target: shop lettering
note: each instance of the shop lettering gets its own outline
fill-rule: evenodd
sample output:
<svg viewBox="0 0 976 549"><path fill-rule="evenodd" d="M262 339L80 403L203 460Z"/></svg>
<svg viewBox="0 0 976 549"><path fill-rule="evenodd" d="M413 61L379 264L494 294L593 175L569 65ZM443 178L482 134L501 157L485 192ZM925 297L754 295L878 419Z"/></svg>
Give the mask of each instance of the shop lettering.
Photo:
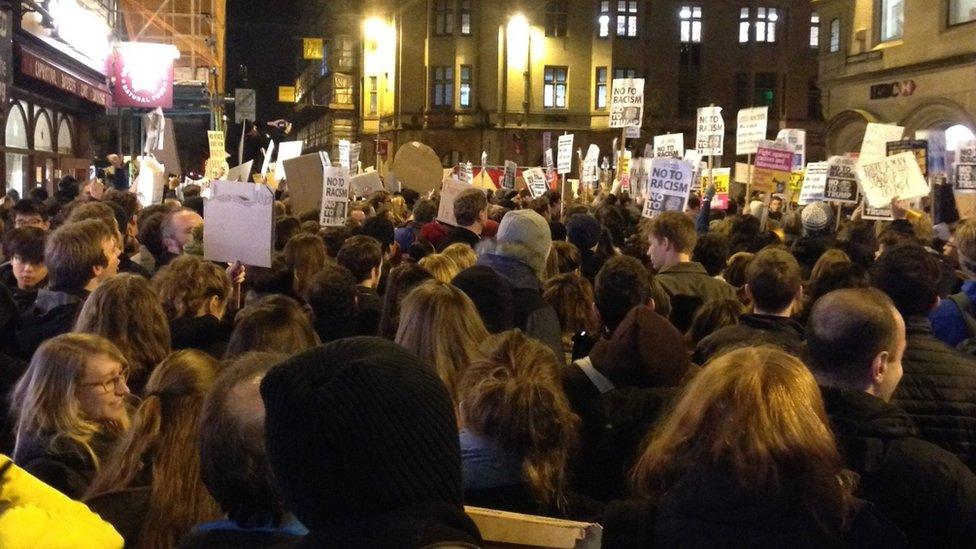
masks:
<svg viewBox="0 0 976 549"><path fill-rule="evenodd" d="M905 81L881 84L871 86L870 91L870 100L876 100L900 97L907 97L913 95L916 88L916 84L914 80L909 80Z"/></svg>

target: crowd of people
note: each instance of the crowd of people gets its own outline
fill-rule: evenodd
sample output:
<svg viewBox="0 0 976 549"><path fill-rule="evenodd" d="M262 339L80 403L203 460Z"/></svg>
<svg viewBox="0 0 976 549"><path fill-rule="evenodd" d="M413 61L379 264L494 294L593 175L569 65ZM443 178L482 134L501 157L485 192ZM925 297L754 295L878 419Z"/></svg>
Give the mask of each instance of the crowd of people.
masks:
<svg viewBox="0 0 976 549"><path fill-rule="evenodd" d="M972 547L976 537L976 219L933 226L928 203L894 205L894 221L867 221L822 202L799 208L778 197L739 196L725 212L710 208L714 187L693 196L688 209L645 219L627 193L588 192L571 200L556 192L466 189L452 203L456 226L438 222L439 193L379 192L350 204L346 226L320 228L317 212L290 212L288 194L279 190L275 207L275 256L271 268L218 264L203 258L203 202L194 186L144 208L132 192L95 189L65 177L52 198L39 189L6 208L0 288L0 547L478 547L484 540L464 505L601 524L603 547L842 547Z"/></svg>

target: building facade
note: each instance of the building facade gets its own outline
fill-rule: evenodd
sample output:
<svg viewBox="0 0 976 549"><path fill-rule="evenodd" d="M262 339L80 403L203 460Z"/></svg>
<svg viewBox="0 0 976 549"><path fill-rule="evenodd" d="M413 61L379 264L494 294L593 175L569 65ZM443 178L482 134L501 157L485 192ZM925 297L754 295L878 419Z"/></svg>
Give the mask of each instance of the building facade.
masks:
<svg viewBox="0 0 976 549"><path fill-rule="evenodd" d="M733 162L735 119L738 109L759 105L770 105L770 138L782 127L807 128L810 156L816 158L821 142L822 118L816 81L819 26L808 1L778 0L561 0L539 1L476 0L374 1L351 6L362 34L338 37L323 34L333 56L353 48L355 56L342 71L325 61L318 74L333 73L331 100L342 98L341 108L331 102L317 119L332 123L301 120L299 133L314 148L334 148L340 127L349 138L362 140L364 163L373 161L369 141L376 141L381 151L419 140L433 147L447 167L463 160L478 164L483 150L495 166L508 158L526 166L541 164L543 132L576 134L576 145L598 144L605 155L621 131L609 129L609 96L613 78L645 78L645 107L641 138L628 140L628 146L639 150L657 134L684 131L687 148L694 145L697 107L722 105L728 131L725 166Z"/></svg>
<svg viewBox="0 0 976 549"><path fill-rule="evenodd" d="M858 150L867 122L893 123L904 126L910 135L919 130L946 130L950 151L959 140L972 139L976 123L976 0L934 0L922 2L895 0L815 0L811 3L822 21L820 79L828 122L825 134L828 151L835 154Z"/></svg>

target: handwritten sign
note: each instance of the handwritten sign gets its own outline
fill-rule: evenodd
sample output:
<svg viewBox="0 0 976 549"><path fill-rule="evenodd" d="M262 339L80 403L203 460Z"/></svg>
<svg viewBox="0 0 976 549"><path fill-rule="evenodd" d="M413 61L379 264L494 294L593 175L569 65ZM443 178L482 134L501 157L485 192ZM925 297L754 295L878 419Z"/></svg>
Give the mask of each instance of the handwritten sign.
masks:
<svg viewBox="0 0 976 549"><path fill-rule="evenodd" d="M742 109L738 112L736 143L736 155L741 155L756 154L759 142L766 139L768 116L768 106L754 108Z"/></svg>
<svg viewBox="0 0 976 549"><path fill-rule="evenodd" d="M560 174L567 174L571 172L572 168L573 146L574 134L559 135L557 147L557 172Z"/></svg>
<svg viewBox="0 0 976 549"><path fill-rule="evenodd" d="M704 156L721 156L723 152L725 129L724 121L721 114L722 107L704 107L698 109L697 124L696 150Z"/></svg>
<svg viewBox="0 0 976 549"><path fill-rule="evenodd" d="M691 190L693 168L691 164L681 160L666 158L654 158L652 162L648 181L647 196L642 216L650 218L654 217L666 211L674 211L683 212L687 204L688 197Z"/></svg>
<svg viewBox="0 0 976 549"><path fill-rule="evenodd" d="M333 167L329 166L323 168L323 184L320 217L320 224L324 226L343 226L346 222L349 199L349 177L347 167Z"/></svg>
<svg viewBox="0 0 976 549"><path fill-rule="evenodd" d="M861 163L858 169L858 173L865 196L869 205L876 207L886 207L895 199L911 199L926 196L929 192L929 187L919 168L917 160L911 152L905 152L873 162Z"/></svg>
<svg viewBox="0 0 976 549"><path fill-rule="evenodd" d="M536 198L541 196L547 191L546 178L545 174L541 168L535 167L523 171L523 178L533 198Z"/></svg>
<svg viewBox="0 0 976 549"><path fill-rule="evenodd" d="M814 162L808 164L805 173L799 197L798 204L802 206L824 200L828 171L828 162Z"/></svg>
<svg viewBox="0 0 976 549"><path fill-rule="evenodd" d="M859 162L863 164L868 163L872 163L887 157L887 143L893 141L901 141L904 132L904 128L900 126L874 123L868 123L862 144L859 157Z"/></svg>
<svg viewBox="0 0 976 549"><path fill-rule="evenodd" d="M644 79L630 78L623 79L613 79L610 106L610 128L640 127L642 125L644 102Z"/></svg>
<svg viewBox="0 0 976 549"><path fill-rule="evenodd" d="M847 156L834 156L828 159L826 184L823 199L843 203L858 203L859 194L855 160Z"/></svg>
<svg viewBox="0 0 976 549"><path fill-rule="evenodd" d="M679 159L683 157L685 153L684 146L684 137L682 133L659 135L654 137L653 154L654 157L670 158L675 158Z"/></svg>

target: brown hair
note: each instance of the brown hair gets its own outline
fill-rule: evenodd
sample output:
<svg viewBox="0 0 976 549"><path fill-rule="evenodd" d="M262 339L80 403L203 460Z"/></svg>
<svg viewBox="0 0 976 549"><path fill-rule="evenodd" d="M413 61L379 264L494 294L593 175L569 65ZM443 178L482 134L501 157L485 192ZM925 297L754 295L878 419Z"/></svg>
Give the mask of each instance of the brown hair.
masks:
<svg viewBox="0 0 976 549"><path fill-rule="evenodd" d="M460 226L464 227L472 225L480 219L480 213L487 211L488 203L484 190L473 188L462 191L454 200L453 205L456 222Z"/></svg>
<svg viewBox="0 0 976 549"><path fill-rule="evenodd" d="M743 312L743 304L737 299L720 299L706 301L696 312L686 336L690 348L694 349L700 341L719 329L728 326L738 324L739 318Z"/></svg>
<svg viewBox="0 0 976 549"><path fill-rule="evenodd" d="M695 467L728 475L742 485L769 495L793 489L825 527L838 530L844 525L850 509L852 485L841 482L845 475L842 458L829 427L820 391L813 376L801 361L773 347L752 347L735 350L710 361L683 391L673 410L653 433L641 452L632 472L633 487L637 495L654 500L659 498Z"/></svg>
<svg viewBox="0 0 976 549"><path fill-rule="evenodd" d="M293 288L296 295L306 300L308 288L314 275L319 272L328 260L323 240L316 234L309 234L301 233L292 237L284 246L283 255L286 262L293 272L294 279Z"/></svg>
<svg viewBox="0 0 976 549"><path fill-rule="evenodd" d="M108 263L102 245L105 240L116 241L116 236L103 221L92 219L64 225L53 232L48 238L45 245L45 264L48 268L50 289L56 291L77 292L83 289L95 276L93 271L94 267L106 267Z"/></svg>
<svg viewBox="0 0 976 549"><path fill-rule="evenodd" d="M694 222L688 216L681 212L668 211L663 213L651 220L648 228L649 234L660 241L666 238L679 253L692 253L697 243L698 237Z"/></svg>
<svg viewBox="0 0 976 549"><path fill-rule="evenodd" d="M84 303L74 327L74 332L91 333L100 335L112 341L128 360L130 368L129 386L134 393L140 393L153 369L171 353L171 336L167 319L149 282L141 276L123 273L101 284Z"/></svg>
<svg viewBox="0 0 976 549"><path fill-rule="evenodd" d="M454 261L460 272L475 265L477 261L477 256L472 247L467 244L458 242L450 245L444 248L441 253L443 255Z"/></svg>
<svg viewBox="0 0 976 549"><path fill-rule="evenodd" d="M475 306L468 296L452 285L435 280L431 280L421 284L409 292L401 303L400 322L395 338L396 343L414 352L432 366L453 396L459 374L476 359L478 345L488 337L488 333Z"/></svg>
<svg viewBox="0 0 976 549"><path fill-rule="evenodd" d="M134 414L131 427L121 438L103 467L97 473L86 493L86 498L131 487L141 474L149 473L151 492L140 538L142 548L172 548L194 525L218 518L221 514L219 507L207 491L200 478L200 462L197 447L198 421L205 397L213 386L219 369L219 363L204 352L193 350L185 350L173 354L152 373L146 386L147 394Z"/></svg>
<svg viewBox="0 0 976 549"><path fill-rule="evenodd" d="M842 250L836 248L832 248L824 252L816 262L811 271L809 284L812 285L823 276L824 272L834 265L847 263L851 262L850 256Z"/></svg>
<svg viewBox="0 0 976 549"><path fill-rule="evenodd" d="M431 273L435 279L445 283L450 283L453 279L461 270L455 262L449 257L440 253L436 253L425 256L419 260L418 265Z"/></svg>
<svg viewBox="0 0 976 549"><path fill-rule="evenodd" d="M552 242L547 261L547 276L551 278L561 274L576 272L581 268L582 263L581 254L577 246L569 242L556 240Z"/></svg>
<svg viewBox="0 0 976 549"><path fill-rule="evenodd" d="M592 286L588 280L576 273L567 273L558 275L546 281L543 288L543 299L555 309L562 331L574 333L582 331L596 332L599 328L599 323L594 311L594 294Z"/></svg>
<svg viewBox="0 0 976 549"><path fill-rule="evenodd" d="M578 438L579 418L572 410L562 388L558 364L552 350L516 329L493 336L480 347L480 356L462 374L456 390L463 427L494 441L507 453L523 459L523 476L535 499L540 503L565 511L568 479L568 458Z"/></svg>
<svg viewBox="0 0 976 549"><path fill-rule="evenodd" d="M174 259L157 273L153 279L153 286L158 295L165 313L169 320L185 316L195 317L197 313L212 297L216 297L222 302L227 300L231 292L232 282L226 272L218 266L197 256L184 254Z"/></svg>
<svg viewBox="0 0 976 549"><path fill-rule="evenodd" d="M72 208L65 224L76 223L80 221L92 219L102 221L111 229L118 231L125 228L118 227L118 222L115 216L115 212L112 207L105 203L93 201L89 201L78 204Z"/></svg>
<svg viewBox="0 0 976 549"><path fill-rule="evenodd" d="M321 342L304 310L294 299L281 295L268 295L249 304L236 315L234 327L223 358L230 359L251 351L278 352L291 355L320 344Z"/></svg>
<svg viewBox="0 0 976 549"><path fill-rule="evenodd" d="M403 298L414 288L423 282L434 278L427 270L414 263L404 263L391 269L387 276L386 287L383 297L383 304L378 331L379 336L390 340L394 339L399 323L400 309Z"/></svg>
<svg viewBox="0 0 976 549"><path fill-rule="evenodd" d="M785 250L772 247L768 247L758 252L746 268L746 281L756 307L765 312L777 312L789 307L796 297L802 285L802 274L799 264L793 255Z"/></svg>

